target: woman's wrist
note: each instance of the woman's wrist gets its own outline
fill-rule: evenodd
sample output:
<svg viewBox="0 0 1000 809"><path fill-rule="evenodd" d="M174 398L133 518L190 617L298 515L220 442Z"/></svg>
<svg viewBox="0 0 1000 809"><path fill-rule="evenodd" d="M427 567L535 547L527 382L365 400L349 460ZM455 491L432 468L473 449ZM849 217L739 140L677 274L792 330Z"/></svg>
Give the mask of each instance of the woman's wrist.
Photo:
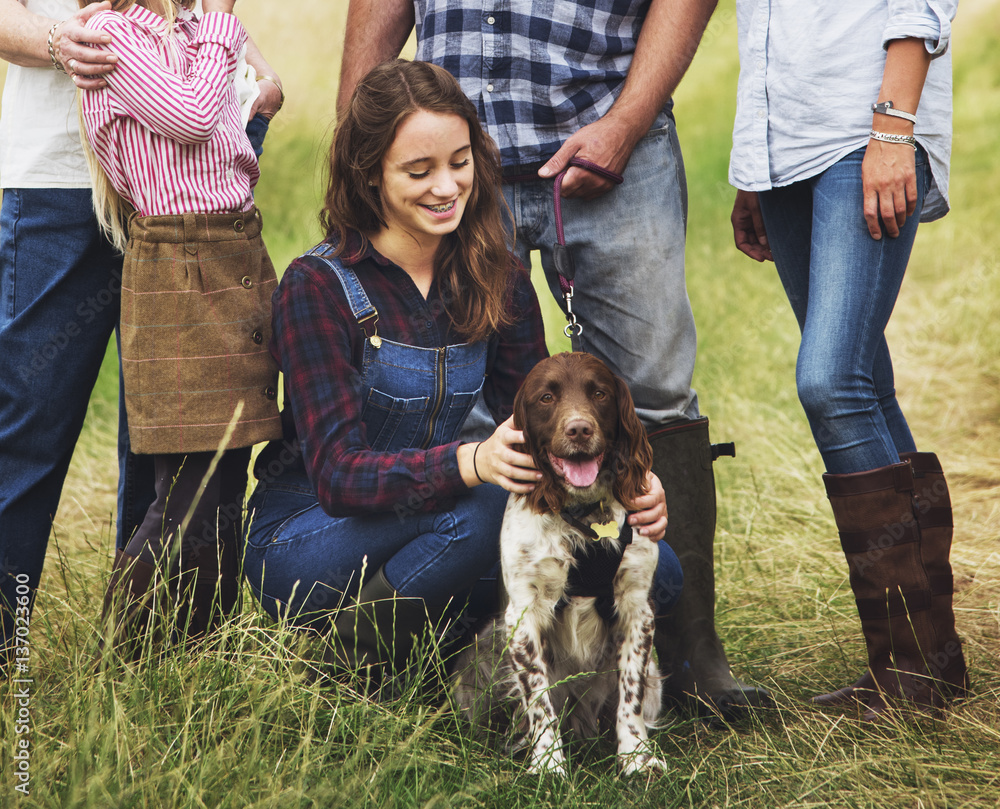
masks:
<svg viewBox="0 0 1000 809"><path fill-rule="evenodd" d="M457 456L459 471L464 483L470 488L477 486L486 481L480 476L483 459L478 457L477 453L482 442L475 442L462 444L458 447Z"/></svg>
<svg viewBox="0 0 1000 809"><path fill-rule="evenodd" d="M872 130L892 135L913 136L914 132L914 124L904 119L881 115L873 113Z"/></svg>

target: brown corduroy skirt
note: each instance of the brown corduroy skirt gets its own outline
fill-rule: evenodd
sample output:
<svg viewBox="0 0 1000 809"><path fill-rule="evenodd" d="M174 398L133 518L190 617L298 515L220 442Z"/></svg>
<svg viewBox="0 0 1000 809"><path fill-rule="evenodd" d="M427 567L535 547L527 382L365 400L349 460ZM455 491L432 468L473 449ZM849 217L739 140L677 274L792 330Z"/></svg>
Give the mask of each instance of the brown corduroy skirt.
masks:
<svg viewBox="0 0 1000 809"><path fill-rule="evenodd" d="M131 217L123 271L121 310L121 350L124 391L132 451L143 454L213 451L219 446L240 401L244 406L228 447L244 447L282 436L277 405L278 369L268 350L271 333L271 295L278 281L260 235L260 217L255 208L243 213Z"/></svg>

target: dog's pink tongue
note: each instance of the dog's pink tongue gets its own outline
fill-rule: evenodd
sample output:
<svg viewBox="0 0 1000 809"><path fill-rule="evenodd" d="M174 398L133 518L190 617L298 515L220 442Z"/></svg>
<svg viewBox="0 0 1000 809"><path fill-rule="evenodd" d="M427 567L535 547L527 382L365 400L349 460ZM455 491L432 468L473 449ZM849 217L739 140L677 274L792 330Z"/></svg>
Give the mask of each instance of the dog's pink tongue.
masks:
<svg viewBox="0 0 1000 809"><path fill-rule="evenodd" d="M579 460L567 459L557 459L559 471L572 486L579 488L587 488L595 482L598 476L600 461L599 457Z"/></svg>

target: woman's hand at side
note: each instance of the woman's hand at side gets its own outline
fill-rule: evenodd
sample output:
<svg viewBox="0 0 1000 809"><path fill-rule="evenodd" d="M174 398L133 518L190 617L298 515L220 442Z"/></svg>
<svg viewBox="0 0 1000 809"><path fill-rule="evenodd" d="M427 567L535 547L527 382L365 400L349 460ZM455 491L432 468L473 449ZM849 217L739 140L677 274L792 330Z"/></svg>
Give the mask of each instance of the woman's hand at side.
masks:
<svg viewBox="0 0 1000 809"><path fill-rule="evenodd" d="M496 484L513 493L525 494L531 491L542 475L535 467L531 456L515 448L525 443L523 432L513 427L513 416L500 424L490 437L481 442L461 445L458 450L459 470L465 483L471 487L483 482Z"/></svg>
<svg viewBox="0 0 1000 809"><path fill-rule="evenodd" d="M739 250L758 262L773 261L773 256L768 242L761 212L757 193L741 190L737 191L731 216L735 245Z"/></svg>
<svg viewBox="0 0 1000 809"><path fill-rule="evenodd" d="M894 143L874 139L869 139L862 166L863 198L863 212L870 235L875 241L882 238L882 224L889 238L897 237L907 218L915 212L917 197L917 185L914 147L906 143ZM896 39L888 44L879 101L891 101L897 109L919 115L919 101L931 58L923 40L915 38ZM911 121L873 111L872 130L890 136L914 136L914 126Z"/></svg>
<svg viewBox="0 0 1000 809"><path fill-rule="evenodd" d="M917 183L915 167L915 150L907 144L887 143L871 139L868 144L862 166L862 173L864 200L864 215L871 237L876 240L882 239L882 223L889 238L897 238L904 223L915 211L917 199Z"/></svg>

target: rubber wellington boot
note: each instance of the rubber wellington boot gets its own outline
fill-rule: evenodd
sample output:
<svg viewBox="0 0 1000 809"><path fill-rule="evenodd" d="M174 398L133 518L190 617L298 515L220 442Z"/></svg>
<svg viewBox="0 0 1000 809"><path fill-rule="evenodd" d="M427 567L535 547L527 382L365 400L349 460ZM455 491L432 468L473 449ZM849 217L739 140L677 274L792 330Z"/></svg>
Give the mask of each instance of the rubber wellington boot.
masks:
<svg viewBox="0 0 1000 809"><path fill-rule="evenodd" d="M824 705L850 698L866 703L865 721L881 719L893 706L929 711L943 706L945 698L937 680L932 663L944 650L932 616L932 589L921 555L921 533L914 511L915 486L911 464L906 462L859 473L823 476L840 535L841 544L850 569L850 581L865 638L869 673L854 685L813 701Z"/></svg>
<svg viewBox="0 0 1000 809"><path fill-rule="evenodd" d="M774 706L773 700L765 689L745 684L733 676L721 641L715 627L714 545L716 525L716 496L708 418L673 423L652 431L648 437L653 450L653 470L664 486L668 514L667 541L679 559L685 579L679 602L669 615L657 616L654 642L664 682L664 700L696 708L699 713L717 716L727 721L741 718L749 709Z"/></svg>
<svg viewBox="0 0 1000 809"><path fill-rule="evenodd" d="M337 615L325 655L331 678L342 681L356 682L355 677L359 678L362 691L370 696L391 697L393 690L404 685L410 679L404 675L411 651L426 636L432 621L423 599L402 597L391 587L381 567L360 590L355 604L342 608Z"/></svg>

